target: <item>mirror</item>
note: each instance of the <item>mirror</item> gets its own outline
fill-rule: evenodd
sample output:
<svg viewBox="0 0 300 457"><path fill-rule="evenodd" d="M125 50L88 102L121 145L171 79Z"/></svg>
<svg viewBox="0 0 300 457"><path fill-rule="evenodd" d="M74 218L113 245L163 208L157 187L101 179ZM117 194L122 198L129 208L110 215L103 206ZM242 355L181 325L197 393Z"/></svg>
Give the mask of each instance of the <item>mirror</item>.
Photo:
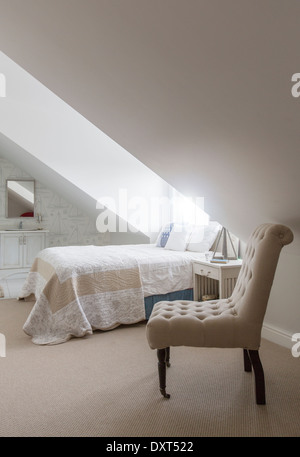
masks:
<svg viewBox="0 0 300 457"><path fill-rule="evenodd" d="M34 184L34 180L27 180L7 180L6 184L7 198L7 218L34 217L34 192L35 188Z"/></svg>

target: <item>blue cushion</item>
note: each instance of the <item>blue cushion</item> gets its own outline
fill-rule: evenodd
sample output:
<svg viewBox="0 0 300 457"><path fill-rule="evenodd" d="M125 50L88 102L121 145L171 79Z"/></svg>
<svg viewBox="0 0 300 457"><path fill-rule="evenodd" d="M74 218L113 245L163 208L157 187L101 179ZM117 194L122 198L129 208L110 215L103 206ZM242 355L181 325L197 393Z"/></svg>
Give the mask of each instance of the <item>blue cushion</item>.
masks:
<svg viewBox="0 0 300 457"><path fill-rule="evenodd" d="M174 223L169 223L163 228L158 237L156 244L156 246L161 247L165 247L166 244L169 238L169 237L174 225Z"/></svg>

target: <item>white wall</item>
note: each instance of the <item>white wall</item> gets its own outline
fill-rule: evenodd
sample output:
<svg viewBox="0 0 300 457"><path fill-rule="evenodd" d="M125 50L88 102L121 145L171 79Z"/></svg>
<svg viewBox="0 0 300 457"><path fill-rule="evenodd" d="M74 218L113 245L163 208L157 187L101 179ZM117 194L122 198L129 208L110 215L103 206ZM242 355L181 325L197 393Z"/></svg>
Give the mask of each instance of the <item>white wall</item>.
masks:
<svg viewBox="0 0 300 457"><path fill-rule="evenodd" d="M75 245L101 245L110 243L109 233L105 234L101 234L97 231L95 222L92 218L79 208L65 199L64 197L48 188L42 182L35 180L35 214L42 214L42 220L41 224L42 228L49 230L48 242L50 247L54 246ZM24 229L38 228L37 218L6 218L6 179L12 179L33 178L22 169L1 156L1 146L0 148L0 229L17 228L20 221L22 219Z"/></svg>
<svg viewBox="0 0 300 457"><path fill-rule="evenodd" d="M264 327L263 336L270 340L291 348L293 344L291 340L293 334L300 333L299 299L300 295L300 283L299 279L300 265L300 256L293 254L292 245L284 248L281 254L278 265L274 281L264 322Z"/></svg>

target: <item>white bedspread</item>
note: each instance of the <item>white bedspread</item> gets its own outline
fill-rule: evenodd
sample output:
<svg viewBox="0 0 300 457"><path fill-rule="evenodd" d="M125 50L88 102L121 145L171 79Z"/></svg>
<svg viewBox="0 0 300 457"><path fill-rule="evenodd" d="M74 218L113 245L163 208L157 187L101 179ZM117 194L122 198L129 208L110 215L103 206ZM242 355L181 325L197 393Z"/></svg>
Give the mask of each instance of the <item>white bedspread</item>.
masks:
<svg viewBox="0 0 300 457"><path fill-rule="evenodd" d="M123 324L132 324L145 319L144 297L191 288L193 284L192 273L192 261L196 258L203 258L202 254L166 250L152 245L126 245L122 246L73 246L44 249L36 258L24 285L19 298L26 298L33 294L37 300L23 328L35 344L58 344L66 341L73 336L80 337L92 333L94 329L109 330Z"/></svg>
<svg viewBox="0 0 300 457"><path fill-rule="evenodd" d="M174 251L158 247L154 245L144 244L146 245L132 245L124 247L126 251L135 257L139 265L144 296L148 296L164 294L171 292L183 290L193 287L192 265L194 260L205 260L204 253L200 253L187 251Z"/></svg>

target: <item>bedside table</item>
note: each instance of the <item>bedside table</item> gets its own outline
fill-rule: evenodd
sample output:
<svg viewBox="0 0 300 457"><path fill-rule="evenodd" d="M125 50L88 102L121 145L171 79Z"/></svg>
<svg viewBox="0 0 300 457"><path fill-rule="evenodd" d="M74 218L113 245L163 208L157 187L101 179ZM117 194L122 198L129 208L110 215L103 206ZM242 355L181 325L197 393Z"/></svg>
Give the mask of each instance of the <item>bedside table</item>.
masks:
<svg viewBox="0 0 300 457"><path fill-rule="evenodd" d="M219 299L227 298L231 295L236 283L237 278L241 268L242 262L241 260L232 260L225 264L212 263L202 260L204 261L194 261L193 266L193 275L194 297L194 301L202 301L202 297L205 295L217 295Z"/></svg>

